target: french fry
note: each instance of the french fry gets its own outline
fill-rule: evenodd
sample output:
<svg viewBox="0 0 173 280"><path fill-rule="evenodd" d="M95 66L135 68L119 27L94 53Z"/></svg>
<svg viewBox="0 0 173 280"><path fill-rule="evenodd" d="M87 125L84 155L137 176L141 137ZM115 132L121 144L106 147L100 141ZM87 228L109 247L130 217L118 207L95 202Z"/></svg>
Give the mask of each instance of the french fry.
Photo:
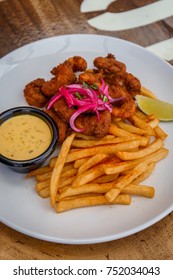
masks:
<svg viewBox="0 0 173 280"><path fill-rule="evenodd" d="M89 183L91 184L87 184L80 187L75 188L71 187L66 188L66 190L59 195L58 200L58 201L65 200L63 199L67 197L71 198L78 195L85 194L89 194L93 193L94 194L98 193L99 194L103 194L107 192L112 188L112 184L99 184ZM142 196L150 198L154 197L155 191L154 187L153 187L142 185L129 184L122 190L122 194L123 193L131 195L135 195Z"/></svg>
<svg viewBox="0 0 173 280"><path fill-rule="evenodd" d="M123 162L112 164L108 165L110 164L103 164L103 167L105 174L110 175L110 174L114 174L126 171L130 169L131 169L137 165L137 162L135 161L131 161L129 162Z"/></svg>
<svg viewBox="0 0 173 280"><path fill-rule="evenodd" d="M62 170L62 174L63 173L70 170L74 167L74 164L72 163L68 163L70 164L64 164L64 166Z"/></svg>
<svg viewBox="0 0 173 280"><path fill-rule="evenodd" d="M131 170L125 175L121 177L120 178L117 183L116 181L114 185L113 183L113 188L106 193L105 196L108 202L112 202L120 193L124 188L125 187L128 185L135 179L139 176L146 170L148 166L147 163L143 162L141 163L139 163L135 168Z"/></svg>
<svg viewBox="0 0 173 280"><path fill-rule="evenodd" d="M92 167L94 168L91 168L84 173L82 174L77 175L75 179L72 184L72 187L78 187L88 183L104 174L104 172L103 168L101 164L97 164L99 165Z"/></svg>
<svg viewBox="0 0 173 280"><path fill-rule="evenodd" d="M52 172L52 168L51 168L48 166L43 166L30 172L26 175L26 178L35 177L33 176L39 175L50 172L51 170Z"/></svg>
<svg viewBox="0 0 173 280"><path fill-rule="evenodd" d="M149 155L148 156L133 160L126 161L120 162L116 163L118 162L107 164L103 164L103 167L104 171L107 175L111 174L115 174L117 173L126 171L132 168L139 163L144 161L148 164L153 163L155 163L163 159L167 156L168 152L168 149L164 148L160 148L160 149L153 153Z"/></svg>
<svg viewBox="0 0 173 280"><path fill-rule="evenodd" d="M88 159L84 164L79 167L78 172L77 174L81 174L85 172L92 167L100 162L108 156L105 154L97 154L93 156Z"/></svg>
<svg viewBox="0 0 173 280"><path fill-rule="evenodd" d="M66 179L73 176L77 174L77 169L73 167L74 168L70 168L70 169L65 171L64 173L62 170L61 177L59 178L63 179L61 178L66 178Z"/></svg>
<svg viewBox="0 0 173 280"><path fill-rule="evenodd" d="M153 198L155 193L155 191L154 187L143 185L130 184L126 186L122 191L123 194L136 195L145 197L149 198Z"/></svg>
<svg viewBox="0 0 173 280"><path fill-rule="evenodd" d="M50 181L48 178L48 180L40 182L39 181L36 185L36 189L38 192L42 190L43 189L48 188L46 187L50 187Z"/></svg>
<svg viewBox="0 0 173 280"><path fill-rule="evenodd" d="M139 184L144 180L148 178L152 172L155 166L155 163L153 162L149 164L147 169L140 175L135 179L131 182L134 184Z"/></svg>
<svg viewBox="0 0 173 280"><path fill-rule="evenodd" d="M118 204L129 205L131 202L131 198L130 196L126 194L121 194L123 195L119 195L115 200L113 200L110 204L103 195L97 196L99 195L87 197L83 197L72 199L59 201L59 202L56 207L56 212L59 213L65 211L66 211L77 208L102 205L114 204Z"/></svg>
<svg viewBox="0 0 173 280"><path fill-rule="evenodd" d="M141 119L145 121L145 120L147 116L148 115L144 114L137 106L135 113L136 116Z"/></svg>
<svg viewBox="0 0 173 280"><path fill-rule="evenodd" d="M116 136L117 136L117 139L121 139L125 141L132 140L140 140L140 146L146 146L148 144L149 140L147 137L143 137L140 135L135 134L118 127L116 126L118 125L115 125L111 124L109 129L109 133L111 133ZM146 132L145 130L145 134L146 136Z"/></svg>
<svg viewBox="0 0 173 280"><path fill-rule="evenodd" d="M58 188L58 186L61 174L63 168L69 151L71 146L71 144L75 136L75 134L72 134L66 138L63 143L61 147L60 152L57 159L55 166L52 173L50 187L50 198L52 207L54 207L56 202L56 195Z"/></svg>
<svg viewBox="0 0 173 280"><path fill-rule="evenodd" d="M88 157L84 157L86 158L81 158L74 161L74 168L78 168L83 164L90 158Z"/></svg>
<svg viewBox="0 0 173 280"><path fill-rule="evenodd" d="M95 140L74 140L73 142L73 146L79 148L84 148L98 146L100 145L113 144L124 142L124 138L120 137L115 137L112 139L107 139L97 140L99 139ZM131 140L130 137L129 140Z"/></svg>
<svg viewBox="0 0 173 280"><path fill-rule="evenodd" d="M87 157L92 156L98 153L112 154L117 152L117 151L134 149L140 145L140 140L132 140L130 141L126 141L122 143L114 144L110 144L102 146L98 146L90 148L85 148L80 150L82 151L70 152L67 156L66 162L70 162L74 161L78 159Z"/></svg>
<svg viewBox="0 0 173 280"><path fill-rule="evenodd" d="M164 140L166 139L168 135L167 134L164 130L163 132L163 130L160 126L156 126L155 129L156 137L161 139Z"/></svg>
<svg viewBox="0 0 173 280"><path fill-rule="evenodd" d="M152 91L147 88L143 86L141 86L141 94L148 97L155 99L157 99L157 97Z"/></svg>
<svg viewBox="0 0 173 280"><path fill-rule="evenodd" d="M98 183L98 184L111 182L116 180L118 178L119 174L120 173L115 173L117 174L113 174L107 175L105 174L93 180L92 179L92 183Z"/></svg>
<svg viewBox="0 0 173 280"><path fill-rule="evenodd" d="M59 191L66 186L67 186L71 184L73 184L71 183L75 180L76 176L71 176L73 177L65 178L60 178L59 185L58 184L58 189Z"/></svg>
<svg viewBox="0 0 173 280"><path fill-rule="evenodd" d="M120 137L127 137L129 138L134 136L133 134L127 131L124 131L126 130L120 128L116 125L111 123L110 127L109 128L109 133L115 136Z"/></svg>
<svg viewBox="0 0 173 280"><path fill-rule="evenodd" d="M146 134L150 136L155 136L155 132L154 130L148 123L141 119L136 116L138 115L134 115L130 118L130 122L131 120L134 125L135 123L135 126L146 131Z"/></svg>
<svg viewBox="0 0 173 280"><path fill-rule="evenodd" d="M38 192L39 196L41 196L43 198L48 198L50 195L50 187L47 187L43 189Z"/></svg>
<svg viewBox="0 0 173 280"><path fill-rule="evenodd" d="M46 173L35 175L36 180L40 182L49 180L51 178L52 174L52 169L51 171Z"/></svg>
<svg viewBox="0 0 173 280"><path fill-rule="evenodd" d="M56 163L58 157L57 156L52 158L51 158L49 162L49 166L52 170L53 169Z"/></svg>
<svg viewBox="0 0 173 280"><path fill-rule="evenodd" d="M148 121L148 123L152 128L156 128L158 126L159 122L160 121L156 118L155 118L152 120Z"/></svg>
<svg viewBox="0 0 173 280"><path fill-rule="evenodd" d="M145 157L146 156L153 153L158 150L163 146L163 141L160 139L155 139L153 142L146 147L136 152L120 151L119 151L115 154L122 160L132 160Z"/></svg>
<svg viewBox="0 0 173 280"><path fill-rule="evenodd" d="M126 123L122 121L118 121L120 122L117 122L117 126L122 129L128 132L133 133L138 135L142 135L146 134L146 131L143 129L137 127L131 124Z"/></svg>
<svg viewBox="0 0 173 280"><path fill-rule="evenodd" d="M81 186L79 187L69 187L63 192L59 195L59 201L65 198L65 197L69 197L81 194L92 193L103 193L103 192L99 186L99 184L90 183L90 184L83 185L81 188Z"/></svg>

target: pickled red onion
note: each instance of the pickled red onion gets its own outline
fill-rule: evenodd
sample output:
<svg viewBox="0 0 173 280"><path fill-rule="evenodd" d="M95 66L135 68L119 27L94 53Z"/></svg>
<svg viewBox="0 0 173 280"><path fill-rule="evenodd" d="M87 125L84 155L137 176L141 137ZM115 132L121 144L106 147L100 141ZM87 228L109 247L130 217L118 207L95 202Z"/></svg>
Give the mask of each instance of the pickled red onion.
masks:
<svg viewBox="0 0 173 280"><path fill-rule="evenodd" d="M77 109L75 113L71 116L70 121L70 126L73 130L78 132L82 132L84 130L78 129L75 125L75 120L79 115L83 113L90 112L96 113L99 122L100 118L99 111L108 110L112 113L112 105L111 103L118 101L123 98L118 98L114 99L109 95L108 88L108 84L107 86L103 80L102 81L102 85L99 87L85 84L73 84L65 86L62 86L59 90L58 94L54 96L53 96L48 105L47 109L50 109L53 105L59 98L64 97L66 101L69 108L73 106L77 107Z"/></svg>

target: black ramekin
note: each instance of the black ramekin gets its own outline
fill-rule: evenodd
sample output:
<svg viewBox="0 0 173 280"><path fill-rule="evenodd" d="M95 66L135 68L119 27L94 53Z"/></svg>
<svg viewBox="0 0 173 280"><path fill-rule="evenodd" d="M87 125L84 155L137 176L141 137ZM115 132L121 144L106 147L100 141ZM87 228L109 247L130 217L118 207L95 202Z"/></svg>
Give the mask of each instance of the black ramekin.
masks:
<svg viewBox="0 0 173 280"><path fill-rule="evenodd" d="M59 131L58 133L58 128L55 123L53 119L47 114L43 111L34 107L24 106L20 107L17 107L9 109L5 111L0 114L0 125L5 121L15 116L20 115L28 114L36 116L40 118L46 122L50 129L52 136L52 140L48 148L40 155L32 159L26 160L14 160L7 158L2 155L0 155L0 162L4 164L13 170L17 172L24 173L26 173L37 168L43 164L50 156L54 151L56 147L58 141Z"/></svg>

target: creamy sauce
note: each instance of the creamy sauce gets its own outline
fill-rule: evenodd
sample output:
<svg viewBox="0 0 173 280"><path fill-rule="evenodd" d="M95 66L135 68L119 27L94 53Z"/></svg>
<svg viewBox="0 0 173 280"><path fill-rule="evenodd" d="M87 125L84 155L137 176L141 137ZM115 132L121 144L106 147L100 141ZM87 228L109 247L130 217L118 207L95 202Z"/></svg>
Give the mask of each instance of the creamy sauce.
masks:
<svg viewBox="0 0 173 280"><path fill-rule="evenodd" d="M0 130L0 154L10 159L17 160L26 160L34 158L41 154L47 149L50 144L52 139L52 135L49 127L46 122L39 118L33 115L25 114L27 115L19 115L11 118L6 121L1 125Z"/></svg>

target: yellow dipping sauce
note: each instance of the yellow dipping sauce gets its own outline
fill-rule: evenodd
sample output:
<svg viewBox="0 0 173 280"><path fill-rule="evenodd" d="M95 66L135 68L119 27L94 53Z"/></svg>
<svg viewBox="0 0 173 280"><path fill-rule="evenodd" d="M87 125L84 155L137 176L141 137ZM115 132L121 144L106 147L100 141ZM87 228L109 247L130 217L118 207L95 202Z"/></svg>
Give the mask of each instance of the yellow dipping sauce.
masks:
<svg viewBox="0 0 173 280"><path fill-rule="evenodd" d="M42 154L49 146L51 142L52 138L51 130L46 122L40 118L33 115L26 114L22 115L15 116L9 119L2 123L0 127L0 154L7 158L14 160L27 160L32 159Z"/></svg>

